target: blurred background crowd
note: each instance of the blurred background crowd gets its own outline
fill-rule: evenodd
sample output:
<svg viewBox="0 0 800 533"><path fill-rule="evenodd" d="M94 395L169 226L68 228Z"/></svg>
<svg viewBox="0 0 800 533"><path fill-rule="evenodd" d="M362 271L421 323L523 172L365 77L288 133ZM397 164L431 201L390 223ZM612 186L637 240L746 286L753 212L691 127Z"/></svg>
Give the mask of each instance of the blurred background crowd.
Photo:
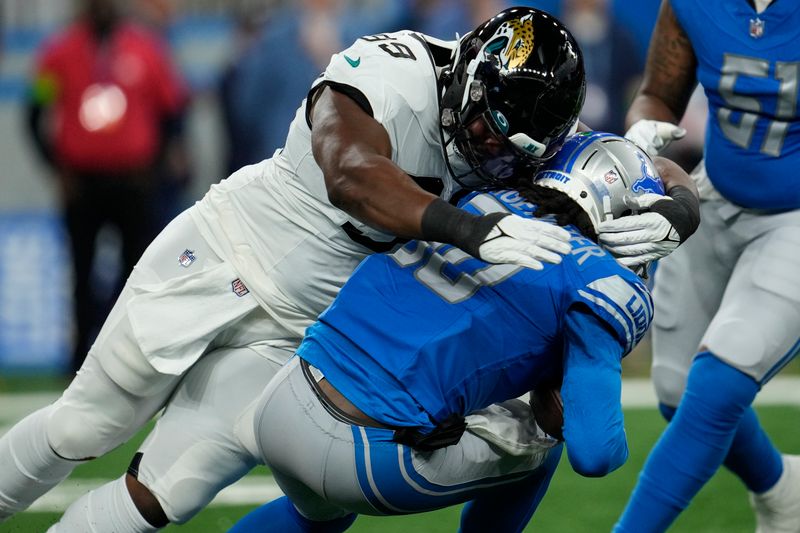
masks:
<svg viewBox="0 0 800 533"><path fill-rule="evenodd" d="M289 124L313 80L324 68L333 53L346 47L361 35L411 29L443 39L455 39L510 4L538 7L558 16L573 33L584 51L588 88L582 120L595 129L624 133L624 114L640 75L660 0L517 0L115 0L0 0L0 337L0 374L19 372L69 373L78 365L125 277L145 246L166 222L239 167L268 157L283 143ZM705 106L699 93L684 121L690 135L674 146L672 156L688 169L698 160L703 136ZM90 132L103 130L114 143L95 143Z"/></svg>

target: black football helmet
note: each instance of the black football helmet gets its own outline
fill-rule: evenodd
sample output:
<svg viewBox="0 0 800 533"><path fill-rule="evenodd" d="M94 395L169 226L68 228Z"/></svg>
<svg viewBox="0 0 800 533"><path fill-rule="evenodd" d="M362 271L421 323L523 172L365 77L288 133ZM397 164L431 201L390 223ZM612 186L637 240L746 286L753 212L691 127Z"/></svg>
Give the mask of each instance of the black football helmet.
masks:
<svg viewBox="0 0 800 533"><path fill-rule="evenodd" d="M442 139L448 166L453 177L462 187L473 189L496 187L516 175L527 175L556 152L569 134L574 132L585 95L585 75L581 51L573 37L556 18L538 9L526 7L512 7L501 12L462 38L455 51L451 67L442 73L441 125Z"/></svg>

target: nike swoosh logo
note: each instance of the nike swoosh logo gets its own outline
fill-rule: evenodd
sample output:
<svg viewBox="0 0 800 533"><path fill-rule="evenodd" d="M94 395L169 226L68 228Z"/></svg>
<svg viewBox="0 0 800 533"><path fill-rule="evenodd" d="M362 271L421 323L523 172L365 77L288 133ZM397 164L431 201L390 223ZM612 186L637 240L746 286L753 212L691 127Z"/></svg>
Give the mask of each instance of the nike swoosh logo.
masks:
<svg viewBox="0 0 800 533"><path fill-rule="evenodd" d="M355 68L359 66L361 61L361 58L359 57L354 60L355 59L352 59L346 55L343 56L351 67Z"/></svg>

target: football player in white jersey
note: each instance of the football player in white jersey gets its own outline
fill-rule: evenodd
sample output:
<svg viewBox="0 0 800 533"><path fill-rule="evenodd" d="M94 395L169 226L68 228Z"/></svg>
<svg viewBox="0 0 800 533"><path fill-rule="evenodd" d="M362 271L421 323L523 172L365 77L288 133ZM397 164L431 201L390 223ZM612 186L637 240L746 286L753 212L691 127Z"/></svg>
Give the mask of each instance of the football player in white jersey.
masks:
<svg viewBox="0 0 800 533"><path fill-rule="evenodd" d="M87 495L69 509L57 531L148 531L188 520L218 492L256 464L251 422L229 417L243 410L296 347L305 329L327 305L360 260L370 253L388 250L403 239L414 238L450 243L490 263L515 263L537 269L569 250L567 231L538 221L507 214L469 215L444 201L459 188L495 187L519 172L527 172L554 153L576 125L584 94L584 75L580 51L565 27L544 12L527 8L509 8L458 42L443 43L409 31L365 37L333 59L297 112L283 149L259 164L245 167L211 189L202 200L175 219L150 246L135 268L80 371L59 401L24 418L0 440L0 521L23 509L69 474L80 463L105 453L129 438L165 404L189 368L208 397L199 398L191 383L185 383L125 476ZM181 419L182 410L202 421L171 433L168 419Z"/></svg>

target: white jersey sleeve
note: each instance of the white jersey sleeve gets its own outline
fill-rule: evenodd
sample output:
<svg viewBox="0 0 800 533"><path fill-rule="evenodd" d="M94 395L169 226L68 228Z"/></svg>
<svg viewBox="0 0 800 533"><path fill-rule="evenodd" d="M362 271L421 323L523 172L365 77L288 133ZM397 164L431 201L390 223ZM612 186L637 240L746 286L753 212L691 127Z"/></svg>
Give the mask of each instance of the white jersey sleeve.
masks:
<svg viewBox="0 0 800 533"><path fill-rule="evenodd" d="M359 102L380 123L386 125L395 122L407 122L415 116L438 106L437 86L434 69L423 41L410 31L361 37L349 48L332 56L330 64L314 85L325 83L338 87L346 92L348 87L358 92L349 91L352 97L359 93L365 99ZM431 141L438 142L438 127L425 129L425 133L432 137ZM433 117L433 125L438 117L437 111Z"/></svg>
<svg viewBox="0 0 800 533"><path fill-rule="evenodd" d="M315 83L315 88L327 85L350 96L369 114L387 130L393 147L392 160L424 186L427 179L445 181L444 188L451 187L442 150L439 123L439 100L440 94L435 63L426 38L414 32L405 31L361 37L347 49L334 55L325 72Z"/></svg>
<svg viewBox="0 0 800 533"><path fill-rule="evenodd" d="M327 85L352 97L387 130L393 148L391 160L425 188L426 178L440 187L447 174L439 133L439 94L436 63L424 37L410 32L363 37L346 50L333 56L330 64L299 108L290 126L285 145L268 160L242 169L213 187L191 211L202 234L220 257L232 263L242 280L264 309L296 339L301 338L304 331L331 301L353 269L367 253L390 247L396 238L367 225L332 205L328 197L323 173L313 156L312 131L307 105L317 89ZM449 56L447 49L437 46L438 57Z"/></svg>

